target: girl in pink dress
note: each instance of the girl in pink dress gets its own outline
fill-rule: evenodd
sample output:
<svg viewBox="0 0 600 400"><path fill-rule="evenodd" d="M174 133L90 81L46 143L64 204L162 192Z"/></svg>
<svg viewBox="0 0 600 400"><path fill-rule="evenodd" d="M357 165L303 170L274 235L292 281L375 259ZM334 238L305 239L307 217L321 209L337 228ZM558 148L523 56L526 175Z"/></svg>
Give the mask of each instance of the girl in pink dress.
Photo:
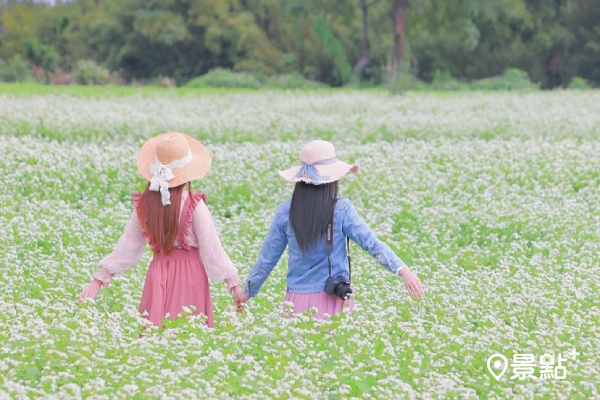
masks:
<svg viewBox="0 0 600 400"><path fill-rule="evenodd" d="M146 276L139 312L157 326L162 326L163 318L167 316L171 320L177 317L185 307L195 307L193 314L206 314L208 326L213 327L213 309L208 281L217 282L225 281L230 292L234 294L242 291L236 269L223 249L206 202L205 194L192 192L190 181L202 178L210 168L211 158L207 150L200 142L183 133L171 132L159 135L145 142L138 154L137 164L140 174L149 181L143 193L133 193L134 209L122 235L112 252L99 262L103 265L83 291L79 299L95 298L100 288L109 286L111 278L136 265L141 259L146 244L150 245L154 254Z"/></svg>
<svg viewBox="0 0 600 400"><path fill-rule="evenodd" d="M351 266L349 252L351 240L367 251L388 271L402 278L406 288L413 297L422 298L424 294L420 280L390 248L379 240L359 216L350 200L338 196L338 181L350 171L357 173L359 169L358 165L351 165L337 159L333 145L327 141L315 140L305 145L301 152L301 164L279 172L286 181L295 183L295 189L291 200L285 201L279 205L259 256L246 280L244 291L237 291L235 296L239 311L250 297L255 297L288 246L289 252L285 300L293 305L292 312L301 313L311 309L317 310L313 317L320 319L337 314L346 306L350 311L353 307L351 276Z"/></svg>

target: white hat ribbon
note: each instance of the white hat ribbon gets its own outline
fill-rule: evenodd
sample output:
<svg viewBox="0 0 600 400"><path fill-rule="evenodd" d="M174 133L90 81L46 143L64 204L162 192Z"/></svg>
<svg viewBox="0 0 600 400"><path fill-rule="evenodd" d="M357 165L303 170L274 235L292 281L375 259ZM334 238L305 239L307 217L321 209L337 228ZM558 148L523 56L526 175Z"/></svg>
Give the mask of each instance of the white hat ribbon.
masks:
<svg viewBox="0 0 600 400"><path fill-rule="evenodd" d="M177 160L175 160L168 164L162 164L156 157L154 162L150 167L150 171L153 175L150 182L149 190L156 191L160 191L161 195L161 200L163 205L170 205L170 194L168 181L172 180L175 176L172 169L180 168L190 163L192 159L192 152L190 150L187 156Z"/></svg>
<svg viewBox="0 0 600 400"><path fill-rule="evenodd" d="M307 163L301 160L301 166L294 178L306 177L312 180L313 185L320 185L322 180L327 180L331 177L323 175L320 175L318 170L314 165L326 165L335 163L338 161L337 157L334 157L323 160L319 160L311 163Z"/></svg>

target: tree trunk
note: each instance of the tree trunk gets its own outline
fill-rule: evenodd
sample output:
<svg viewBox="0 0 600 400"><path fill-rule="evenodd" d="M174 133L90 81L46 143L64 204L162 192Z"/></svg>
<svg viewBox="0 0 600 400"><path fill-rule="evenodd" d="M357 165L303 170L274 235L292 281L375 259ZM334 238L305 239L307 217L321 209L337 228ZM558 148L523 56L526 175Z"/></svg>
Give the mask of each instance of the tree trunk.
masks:
<svg viewBox="0 0 600 400"><path fill-rule="evenodd" d="M354 65L353 71L356 75L360 73L367 67L370 62L370 45L368 35L369 31L368 8L369 7L366 2L366 0L360 0L360 5L362 13L363 26L362 43L362 55L358 62Z"/></svg>
<svg viewBox="0 0 600 400"><path fill-rule="evenodd" d="M549 85L550 88L554 88L562 85L563 83L561 67L562 61L560 55L557 50L553 50L551 54L547 59L547 73Z"/></svg>
<svg viewBox="0 0 600 400"><path fill-rule="evenodd" d="M561 51L557 48L553 46L551 53L548 57L546 62L546 66L548 79L548 86L551 88L562 86L564 84L563 80L562 71L562 62ZM554 0L555 16L555 21L560 22L562 15L562 0Z"/></svg>
<svg viewBox="0 0 600 400"><path fill-rule="evenodd" d="M400 76L402 64L404 60L405 52L405 18L408 0L395 0L392 17L394 26L394 45L391 66L388 72L389 78L391 80L395 80Z"/></svg>

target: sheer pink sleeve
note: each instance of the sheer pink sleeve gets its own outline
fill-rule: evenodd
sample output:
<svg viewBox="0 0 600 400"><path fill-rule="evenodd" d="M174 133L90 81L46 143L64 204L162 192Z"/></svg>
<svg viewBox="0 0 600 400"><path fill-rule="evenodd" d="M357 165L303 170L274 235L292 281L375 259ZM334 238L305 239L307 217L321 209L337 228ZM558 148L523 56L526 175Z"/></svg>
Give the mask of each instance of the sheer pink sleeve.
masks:
<svg viewBox="0 0 600 400"><path fill-rule="evenodd" d="M110 281L113 275L113 274L104 267L102 267L98 272L93 275L93 278L98 280L102 282L102 286L106 287L110 286Z"/></svg>
<svg viewBox="0 0 600 400"><path fill-rule="evenodd" d="M105 286L109 285L111 275L121 275L125 270L134 266L139 262L143 255L145 246L147 242L138 219L135 209L125 227L124 231L111 253L99 261L103 268L93 277L103 282Z"/></svg>
<svg viewBox="0 0 600 400"><path fill-rule="evenodd" d="M229 290L241 284L238 274L238 270L234 267L232 262L222 247L221 242L207 205L200 201L194 211L192 222L193 231L197 239L200 255L209 279L213 282L217 282L226 281Z"/></svg>

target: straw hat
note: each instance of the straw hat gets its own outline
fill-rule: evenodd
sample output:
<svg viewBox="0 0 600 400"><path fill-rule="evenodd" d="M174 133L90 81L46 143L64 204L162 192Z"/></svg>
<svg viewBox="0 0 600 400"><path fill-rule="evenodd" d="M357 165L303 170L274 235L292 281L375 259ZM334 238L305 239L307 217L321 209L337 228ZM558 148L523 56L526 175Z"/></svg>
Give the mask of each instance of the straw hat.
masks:
<svg viewBox="0 0 600 400"><path fill-rule="evenodd" d="M293 167L283 171L279 171L280 176L289 182L303 182L317 185L334 182L340 179L351 171L355 174L359 172L359 166L356 164L351 165L337 159L333 144L329 142L320 140L314 140L304 146L301 151L301 165Z"/></svg>
<svg viewBox="0 0 600 400"><path fill-rule="evenodd" d="M168 188L172 188L193 180L200 179L206 175L211 165L211 157L208 151L201 143L190 136L179 132L167 132L154 137L144 143L138 153L137 162L138 171L145 179L151 182L150 190L162 192L163 205L170 204Z"/></svg>

